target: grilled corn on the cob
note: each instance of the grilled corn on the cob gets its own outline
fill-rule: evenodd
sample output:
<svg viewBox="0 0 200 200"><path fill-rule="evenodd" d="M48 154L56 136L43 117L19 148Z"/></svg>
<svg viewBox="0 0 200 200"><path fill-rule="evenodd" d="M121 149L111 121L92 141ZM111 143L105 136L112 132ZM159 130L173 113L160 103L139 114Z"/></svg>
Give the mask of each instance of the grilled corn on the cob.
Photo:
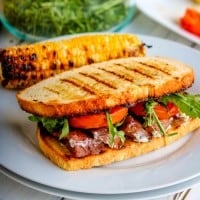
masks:
<svg viewBox="0 0 200 200"><path fill-rule="evenodd" d="M79 67L88 64L95 63L112 59L133 56L145 56L145 47L137 36L129 34L116 34L98 34L84 35L66 40L42 42L33 44L10 47L2 50L0 54L1 72L2 86L8 88L13 88L18 89L27 87L45 78L52 76L65 70L68 70L75 67Z"/></svg>

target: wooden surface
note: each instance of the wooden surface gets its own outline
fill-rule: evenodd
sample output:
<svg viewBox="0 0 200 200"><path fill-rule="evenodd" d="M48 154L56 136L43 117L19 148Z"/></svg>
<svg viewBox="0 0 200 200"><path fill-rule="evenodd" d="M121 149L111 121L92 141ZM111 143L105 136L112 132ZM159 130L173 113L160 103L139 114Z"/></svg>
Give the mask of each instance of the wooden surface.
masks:
<svg viewBox="0 0 200 200"><path fill-rule="evenodd" d="M126 27L120 32L128 32L142 34L159 37L176 41L196 49L200 51L200 46L176 34L152 20L148 18L144 15L138 11L135 16L131 24ZM58 197L32 189L17 182L0 173L0 200L38 200L36 199L45 200L68 200L62 197ZM1 28L0 33L0 48L17 44L21 43L18 39L11 35L5 30ZM200 186L195 186L192 193L188 198L188 200L193 200L200 199L200 196L198 196L198 192L200 188ZM158 200L168 200L172 199L172 196L168 197L164 197Z"/></svg>

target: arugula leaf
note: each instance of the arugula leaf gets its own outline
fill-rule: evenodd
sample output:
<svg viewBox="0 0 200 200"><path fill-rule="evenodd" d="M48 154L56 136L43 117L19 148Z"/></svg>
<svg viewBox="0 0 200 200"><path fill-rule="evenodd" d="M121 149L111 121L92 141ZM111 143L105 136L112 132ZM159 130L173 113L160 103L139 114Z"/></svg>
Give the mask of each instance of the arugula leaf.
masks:
<svg viewBox="0 0 200 200"><path fill-rule="evenodd" d="M147 116L143 119L145 119L145 124L143 125L148 126L154 126L152 125L157 124L158 128L159 126L160 132L163 134L161 135L165 135L166 133L166 132L162 124L158 118L157 114L155 113L154 108L156 106L157 102L156 102L152 99L151 99L147 101L145 105L145 110L146 108Z"/></svg>
<svg viewBox="0 0 200 200"><path fill-rule="evenodd" d="M69 124L67 119L64 119L64 123L60 136L59 135L59 140L60 140L68 135L69 131Z"/></svg>
<svg viewBox="0 0 200 200"><path fill-rule="evenodd" d="M116 127L113 125L111 117L109 113L107 112L106 111L107 123L108 121L109 136L109 146L112 147L113 147L114 143L114 141L115 137L119 137L122 143L126 142L125 141L125 135L123 131L118 131Z"/></svg>
<svg viewBox="0 0 200 200"><path fill-rule="evenodd" d="M59 119L43 117L39 116L38 116L33 115L28 117L29 120L35 122L42 123L43 127L45 127L47 130L49 132L61 130L61 134L59 138L59 139L63 139L62 138L67 136L69 132L69 128L68 121L66 118L59 118Z"/></svg>
<svg viewBox="0 0 200 200"><path fill-rule="evenodd" d="M171 102L173 103L179 107L180 111L193 118L200 118L200 94L194 95L186 93L177 93L173 94L167 95L161 98L160 101L165 104L169 103L167 102Z"/></svg>

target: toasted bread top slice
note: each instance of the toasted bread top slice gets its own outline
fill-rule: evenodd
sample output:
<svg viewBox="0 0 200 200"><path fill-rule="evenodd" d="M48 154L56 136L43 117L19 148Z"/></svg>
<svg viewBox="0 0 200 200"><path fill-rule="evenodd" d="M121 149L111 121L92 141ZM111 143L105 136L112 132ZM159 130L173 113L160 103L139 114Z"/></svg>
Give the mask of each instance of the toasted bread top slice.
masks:
<svg viewBox="0 0 200 200"><path fill-rule="evenodd" d="M150 97L158 97L169 93L173 93L187 88L191 86L194 80L194 73L192 68L181 62L167 58L157 57L132 57L130 58L117 59L95 64L89 65L69 71L64 72L55 76L42 81L30 87L20 91L17 95L18 102L22 109L33 114L49 117L58 117L83 114L111 108L117 105L130 104L144 100Z"/></svg>

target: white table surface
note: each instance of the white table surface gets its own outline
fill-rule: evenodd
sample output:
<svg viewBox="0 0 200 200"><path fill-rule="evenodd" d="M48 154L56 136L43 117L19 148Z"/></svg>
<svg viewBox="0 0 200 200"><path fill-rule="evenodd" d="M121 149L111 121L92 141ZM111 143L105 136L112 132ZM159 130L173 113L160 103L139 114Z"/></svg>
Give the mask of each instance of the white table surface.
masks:
<svg viewBox="0 0 200 200"><path fill-rule="evenodd" d="M176 41L196 49L200 51L200 46L178 35L145 16L145 15L138 11L135 16L131 24L130 24L120 32L128 32L142 34L159 37ZM34 189L30 188L15 181L0 173L0 200L34 200L38 199L43 200L67 200L66 198L54 196L49 194L40 192ZM18 39L11 35L5 30L2 27L0 30L0 48L10 46L21 43ZM192 187L192 190L188 196L187 200L200 200L200 195L199 191L200 189L200 183ZM168 197L159 198L159 200L171 200L174 198L171 196L166 196Z"/></svg>

